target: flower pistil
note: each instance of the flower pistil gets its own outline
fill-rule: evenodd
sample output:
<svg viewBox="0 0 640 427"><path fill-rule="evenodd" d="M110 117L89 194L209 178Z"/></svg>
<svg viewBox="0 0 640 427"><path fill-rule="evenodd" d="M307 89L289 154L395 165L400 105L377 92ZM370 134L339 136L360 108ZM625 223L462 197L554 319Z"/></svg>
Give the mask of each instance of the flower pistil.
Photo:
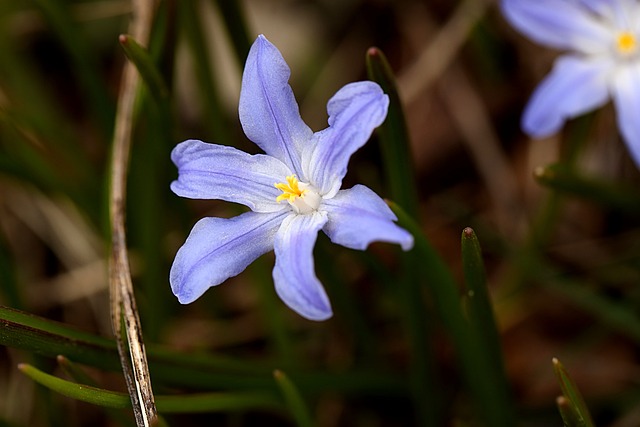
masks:
<svg viewBox="0 0 640 427"><path fill-rule="evenodd" d="M625 31L618 34L616 41L616 45L618 52L624 55L630 55L636 52L638 48L638 40L635 34L628 31Z"/></svg>
<svg viewBox="0 0 640 427"><path fill-rule="evenodd" d="M283 200L287 200L297 214L306 214L315 211L320 206L321 197L311 185L298 181L295 175L286 176L286 182L276 183L273 185L278 189L284 192L275 199L278 203Z"/></svg>

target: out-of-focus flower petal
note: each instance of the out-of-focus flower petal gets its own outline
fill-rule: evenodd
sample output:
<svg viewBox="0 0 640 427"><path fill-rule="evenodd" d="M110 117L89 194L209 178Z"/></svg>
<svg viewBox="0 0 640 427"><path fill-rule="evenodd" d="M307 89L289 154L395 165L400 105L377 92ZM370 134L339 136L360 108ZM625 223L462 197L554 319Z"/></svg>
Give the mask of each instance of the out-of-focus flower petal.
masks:
<svg viewBox="0 0 640 427"><path fill-rule="evenodd" d="M611 32L599 18L578 2L569 0L502 0L501 4L504 15L513 26L528 37L537 42L554 48L575 50L586 53L597 52L602 52L609 49L614 40Z"/></svg>
<svg viewBox="0 0 640 427"><path fill-rule="evenodd" d="M368 81L346 84L328 101L327 108L329 115L328 128L314 135L314 147L304 152L303 167L312 183L328 198L332 197L340 188L342 179L346 173L348 161L353 153L367 142L375 128L383 122L386 116L389 102L388 96L384 93L378 84Z"/></svg>
<svg viewBox="0 0 640 427"><path fill-rule="evenodd" d="M323 206L327 211L329 220L322 230L328 235L332 242L354 249L363 250L372 242L376 241L400 244L405 251L413 248L413 238L411 234L398 226L393 222L397 219L391 210L382 199L366 186L357 185L350 189L339 191L333 199L326 200Z"/></svg>
<svg viewBox="0 0 640 427"><path fill-rule="evenodd" d="M300 152L304 145L310 142L312 131L301 119L296 101L292 90L288 83L290 70L277 48L261 34L251 47L244 70L239 105L239 116L244 131L248 138L270 155L282 161L301 179Z"/></svg>
<svg viewBox="0 0 640 427"><path fill-rule="evenodd" d="M273 248L274 237L283 219L289 213L262 213L248 212L230 219L216 218L204 218L196 223L186 241L176 255L170 273L170 281L172 290L182 304L191 303L199 297L210 287L215 286L240 273L257 258Z"/></svg>
<svg viewBox="0 0 640 427"><path fill-rule="evenodd" d="M171 184L171 189L179 196L197 199L218 199L242 204L257 212L274 212L284 209L285 205L276 203L276 198L281 192L273 185L292 173L282 161L266 155L251 155L231 147L206 143L196 140L188 140L179 144L172 150L171 157L179 171L179 178Z"/></svg>
<svg viewBox="0 0 640 427"><path fill-rule="evenodd" d="M332 316L332 312L329 300L314 271L313 249L315 244L318 232L327 221L326 215L319 212L307 215L293 215L285 218L275 237L274 247L276 259L273 275L276 291L280 298L291 308L307 319L314 320L324 320Z"/></svg>
<svg viewBox="0 0 640 427"><path fill-rule="evenodd" d="M618 125L629 150L636 164L640 168L640 63L636 63L628 65L617 70L613 83L613 98L616 110Z"/></svg>
<svg viewBox="0 0 640 427"><path fill-rule="evenodd" d="M572 56L564 56L557 59L552 71L537 87L528 104L523 115L522 124L523 130L530 135L537 138L547 137L557 132L561 127L566 119L572 118L601 106L609 100L608 75L615 65L612 60L604 58L589 59Z"/></svg>

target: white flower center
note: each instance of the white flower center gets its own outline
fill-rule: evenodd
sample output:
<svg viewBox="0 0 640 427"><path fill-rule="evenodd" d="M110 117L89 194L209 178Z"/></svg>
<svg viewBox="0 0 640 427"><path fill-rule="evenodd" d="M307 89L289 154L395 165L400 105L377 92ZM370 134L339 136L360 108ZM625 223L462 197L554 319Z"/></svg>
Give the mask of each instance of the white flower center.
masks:
<svg viewBox="0 0 640 427"><path fill-rule="evenodd" d="M283 200L287 200L297 214L308 214L317 210L321 202L322 198L315 188L309 184L301 182L299 182L295 175L286 176L286 183L284 182L274 184L275 187L284 192L275 199L278 203Z"/></svg>
<svg viewBox="0 0 640 427"><path fill-rule="evenodd" d="M616 40L616 49L619 54L624 57L628 57L637 54L640 47L638 37L637 35L629 31L622 31L617 35Z"/></svg>

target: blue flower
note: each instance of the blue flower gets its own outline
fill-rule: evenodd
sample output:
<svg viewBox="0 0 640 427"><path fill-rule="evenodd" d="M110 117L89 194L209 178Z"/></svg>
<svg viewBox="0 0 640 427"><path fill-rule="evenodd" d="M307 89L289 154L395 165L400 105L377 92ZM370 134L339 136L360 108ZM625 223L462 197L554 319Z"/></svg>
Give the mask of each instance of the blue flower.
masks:
<svg viewBox="0 0 640 427"><path fill-rule="evenodd" d="M566 119L573 118L603 105L611 98L616 109L618 126L636 164L640 166L640 3L636 0L502 0L501 5L505 16L513 26L536 42L552 47L569 51L557 59L551 72L536 89L524 113L522 124L524 131L534 137L545 137L556 133Z"/></svg>
<svg viewBox="0 0 640 427"><path fill-rule="evenodd" d="M170 155L179 170L179 178L171 184L171 189L179 196L197 199L219 199L245 205L251 210L231 219L205 218L196 223L186 241L177 253L170 274L171 288L182 304L193 302L207 290L240 273L259 256L273 249L276 256L273 277L277 294L291 308L308 319L323 320L332 316L329 300L314 271L313 251L318 231L323 230L333 242L349 248L363 250L373 241L398 243L407 251L413 246L413 237L394 223L396 217L383 200L367 187L358 185L346 190L340 190L350 156L368 140L374 128L385 121L389 100L378 85L367 81L347 84L328 101L329 127L314 134L302 120L289 81L290 71L277 48L261 35L254 43L249 53L242 80L239 108L239 116L245 135L267 154L251 155L231 147L188 140L176 146Z"/></svg>

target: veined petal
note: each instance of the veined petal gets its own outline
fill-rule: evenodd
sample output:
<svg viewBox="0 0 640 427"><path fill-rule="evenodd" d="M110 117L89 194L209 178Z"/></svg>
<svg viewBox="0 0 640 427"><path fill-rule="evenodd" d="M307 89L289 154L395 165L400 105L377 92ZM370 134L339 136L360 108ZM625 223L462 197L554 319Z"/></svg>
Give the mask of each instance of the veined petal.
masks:
<svg viewBox="0 0 640 427"><path fill-rule="evenodd" d="M242 204L257 212L273 212L282 210L285 206L275 201L280 192L273 185L292 173L282 161L266 155L251 155L231 147L206 143L196 140L188 140L179 144L172 150L171 157L179 171L179 178L171 184L171 189L179 196L197 199L219 199Z"/></svg>
<svg viewBox="0 0 640 427"><path fill-rule="evenodd" d="M323 207L327 212L329 219L323 230L334 243L353 249L364 250L371 242L378 241L399 244L405 251L413 248L413 236L393 222L397 219L391 210L383 200L368 187L361 185L357 185L350 189L339 191L334 198L325 201Z"/></svg>
<svg viewBox="0 0 640 427"><path fill-rule="evenodd" d="M572 56L564 56L557 59L551 72L539 85L533 94L524 112L522 122L523 130L530 135L537 138L547 137L557 132L561 127L566 119L573 118L605 104L609 98L609 91L608 84L611 72L615 66L614 61L607 59L589 59Z"/></svg>
<svg viewBox="0 0 640 427"><path fill-rule="evenodd" d="M303 166L312 184L326 197L330 198L340 189L342 180L346 173L349 159L354 152L366 143L375 128L381 124L386 117L389 101L388 97L376 83L368 81L346 84L329 101L327 107L329 115L328 128L314 135L314 146L305 152Z"/></svg>
<svg viewBox="0 0 640 427"><path fill-rule="evenodd" d="M283 219L289 213L263 213L247 212L231 219L215 218L204 218L196 223L183 246L178 250L170 272L170 281L172 290L182 304L190 303L197 299L210 287L215 286L240 273L257 258L273 248L274 237Z"/></svg>
<svg viewBox="0 0 640 427"><path fill-rule="evenodd" d="M501 5L504 15L511 24L526 36L539 43L559 49L570 49L585 53L602 52L609 48L615 35L588 7L575 1L565 0L502 0Z"/></svg>
<svg viewBox="0 0 640 427"><path fill-rule="evenodd" d="M288 83L290 70L278 49L260 34L250 49L243 74L239 106L239 116L244 131L248 138L270 155L282 161L301 178L300 159L300 152L304 144L310 141L313 131L302 121L293 92Z"/></svg>
<svg viewBox="0 0 640 427"><path fill-rule="evenodd" d="M276 259L273 275L276 291L280 298L292 309L304 317L311 320L324 320L332 316L332 312L329 300L322 285L316 276L314 270L313 250L317 237L318 231L323 227L327 220L326 214L317 212L309 215L291 215L285 218L275 237L274 247Z"/></svg>
<svg viewBox="0 0 640 427"><path fill-rule="evenodd" d="M613 83L613 98L616 109L617 119L618 125L629 150L637 166L640 168L640 63L636 63L620 68L616 73Z"/></svg>

